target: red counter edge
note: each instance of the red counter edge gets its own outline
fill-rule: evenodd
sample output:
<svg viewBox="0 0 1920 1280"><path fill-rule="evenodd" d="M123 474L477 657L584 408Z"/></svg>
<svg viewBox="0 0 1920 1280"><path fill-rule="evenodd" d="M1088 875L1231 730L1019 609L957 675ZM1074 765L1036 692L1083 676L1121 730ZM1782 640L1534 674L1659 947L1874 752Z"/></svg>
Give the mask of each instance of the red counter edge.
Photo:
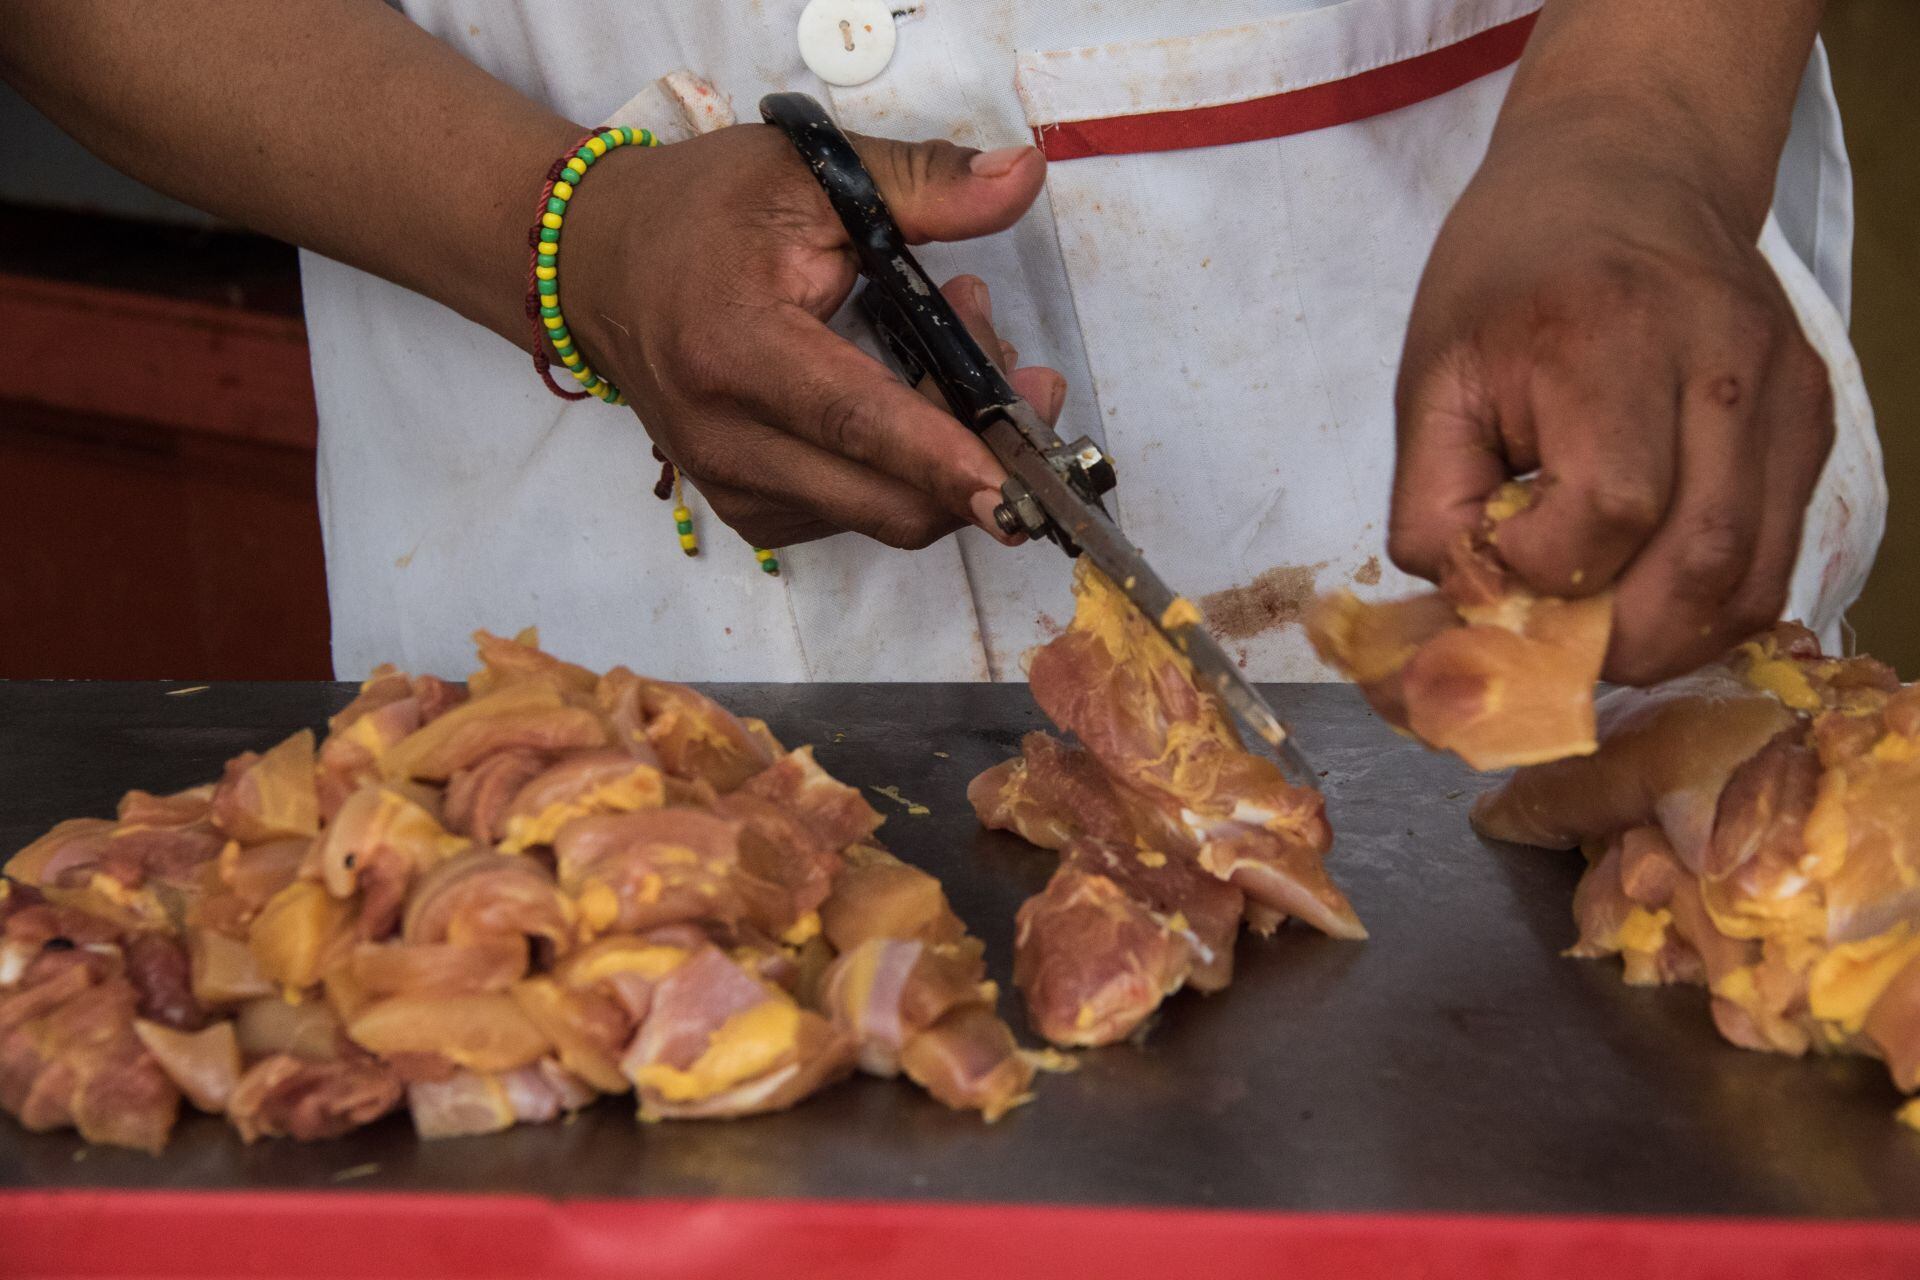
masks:
<svg viewBox="0 0 1920 1280"><path fill-rule="evenodd" d="M1616 1280L1620 1277L1893 1280L1920 1276L1920 1223L1818 1220L1289 1213L989 1204L733 1199L557 1201L534 1197L328 1192L21 1191L0 1193L0 1276L155 1277L287 1276L442 1277L671 1277L688 1280L722 1277L947 1280L957 1277L1100 1277L1104 1280L1264 1277L1339 1280L1365 1276L1433 1280Z"/></svg>

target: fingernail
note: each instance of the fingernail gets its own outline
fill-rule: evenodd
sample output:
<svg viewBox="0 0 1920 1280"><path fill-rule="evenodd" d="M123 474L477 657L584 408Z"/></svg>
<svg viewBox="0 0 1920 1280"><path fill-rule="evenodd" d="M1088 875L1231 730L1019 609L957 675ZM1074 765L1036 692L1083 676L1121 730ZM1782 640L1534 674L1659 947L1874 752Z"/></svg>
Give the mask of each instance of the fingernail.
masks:
<svg viewBox="0 0 1920 1280"><path fill-rule="evenodd" d="M1007 540L1005 533L1001 530L993 514L1002 501L1000 491L993 489L984 489L975 493L971 499L970 505L976 524L1003 542Z"/></svg>
<svg viewBox="0 0 1920 1280"><path fill-rule="evenodd" d="M969 161L970 171L976 176L987 178L997 178L1010 172L1026 154L1034 149L1029 145L1016 145L974 154Z"/></svg>
<svg viewBox="0 0 1920 1280"><path fill-rule="evenodd" d="M991 296L987 285L982 281L974 281L972 295L975 308L980 312L982 317L987 323L991 324L993 317Z"/></svg>

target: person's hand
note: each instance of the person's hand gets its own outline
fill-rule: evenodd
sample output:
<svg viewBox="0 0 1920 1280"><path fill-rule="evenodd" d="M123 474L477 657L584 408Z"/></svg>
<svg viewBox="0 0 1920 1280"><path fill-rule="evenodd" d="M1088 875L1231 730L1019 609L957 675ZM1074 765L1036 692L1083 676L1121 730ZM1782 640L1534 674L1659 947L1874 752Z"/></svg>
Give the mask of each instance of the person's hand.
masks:
<svg viewBox="0 0 1920 1280"><path fill-rule="evenodd" d="M718 516L756 546L775 548L851 529L897 547L921 547L972 521L1003 539L990 517L1005 473L980 440L947 413L934 392L918 393L824 324L846 300L857 274L844 228L790 143L772 127L738 126L671 146L618 153L582 187L569 214L561 276L569 324L589 363L623 390L655 442L701 492ZM1004 230L1030 206L1044 178L1044 159L1030 147L982 154L941 141L913 143L857 137L856 144L905 234L913 241L964 239ZM985 285L961 276L942 289L992 357L1009 355L992 333ZM1065 385L1051 369L1016 372L1014 384L1043 413L1057 413Z"/></svg>
<svg viewBox="0 0 1920 1280"><path fill-rule="evenodd" d="M1717 190L1712 173L1648 135L1620 145L1573 125L1512 128L1501 136L1437 238L1414 304L1397 390L1398 450L1389 543L1391 558L1409 572L1434 578L1461 532L1477 526L1484 500L1507 479L1538 471L1535 506L1500 526L1499 553L1527 586L1544 595L1584 596L1612 586L1618 594L1606 678L1642 685L1692 669L1779 618L1794 566L1805 510L1832 441L1833 415L1826 367L1805 339L1780 284L1755 246L1758 224Z"/></svg>

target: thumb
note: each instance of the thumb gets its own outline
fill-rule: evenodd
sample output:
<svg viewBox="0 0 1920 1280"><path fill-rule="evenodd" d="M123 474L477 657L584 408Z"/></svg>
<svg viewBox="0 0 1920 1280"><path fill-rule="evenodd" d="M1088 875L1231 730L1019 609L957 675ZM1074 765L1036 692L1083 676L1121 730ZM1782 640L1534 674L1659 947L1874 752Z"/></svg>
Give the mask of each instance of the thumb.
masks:
<svg viewBox="0 0 1920 1280"><path fill-rule="evenodd" d="M1004 230L1018 220L1031 205L1044 181L1046 162L1033 146L1016 146L983 152L941 140L910 142L882 138L854 137L854 143L906 238L913 243L967 239Z"/></svg>

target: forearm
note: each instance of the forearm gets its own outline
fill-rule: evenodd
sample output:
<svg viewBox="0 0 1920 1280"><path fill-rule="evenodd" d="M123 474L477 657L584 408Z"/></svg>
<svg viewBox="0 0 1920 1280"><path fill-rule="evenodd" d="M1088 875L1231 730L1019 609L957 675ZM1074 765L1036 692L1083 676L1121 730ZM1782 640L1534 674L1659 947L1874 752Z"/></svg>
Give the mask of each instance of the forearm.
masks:
<svg viewBox="0 0 1920 1280"><path fill-rule="evenodd" d="M0 75L101 158L167 193L230 220L307 247L419 291L518 342L524 335L525 232L544 169L579 133L578 127L492 78L377 0L170 0L162 6L111 0L0 0Z"/></svg>
<svg viewBox="0 0 1920 1280"><path fill-rule="evenodd" d="M1531 126L1546 123L1546 131L1696 169L1693 177L1757 235L1772 197L1775 169L1825 0L1548 0L1516 75L1492 147L1536 132Z"/></svg>

